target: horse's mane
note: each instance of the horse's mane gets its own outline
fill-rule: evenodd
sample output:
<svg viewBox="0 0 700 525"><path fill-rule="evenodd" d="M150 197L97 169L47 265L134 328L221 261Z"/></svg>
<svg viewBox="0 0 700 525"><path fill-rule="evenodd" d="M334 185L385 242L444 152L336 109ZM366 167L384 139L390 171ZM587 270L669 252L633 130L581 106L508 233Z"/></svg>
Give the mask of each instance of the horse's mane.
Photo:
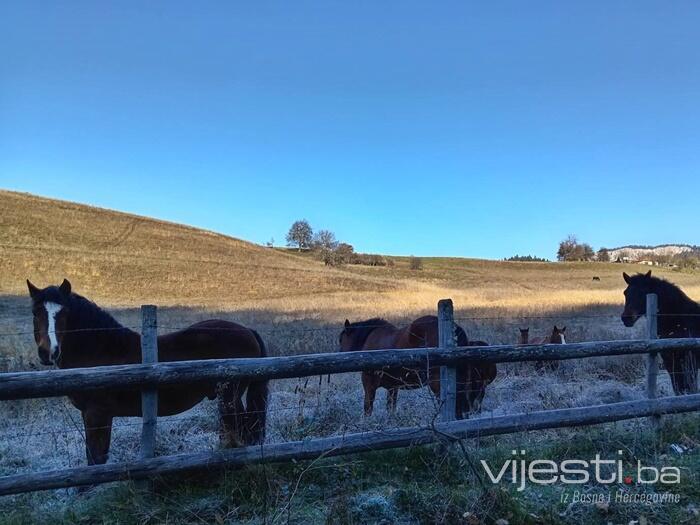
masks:
<svg viewBox="0 0 700 525"><path fill-rule="evenodd" d="M665 279L654 276L648 276L644 274L637 274L630 278L630 285L648 286L650 290L657 294L661 300L662 297L677 303L673 306L679 306L686 310L692 310L700 312L700 305L692 299L677 285ZM676 313L684 313L682 312L673 312Z"/></svg>
<svg viewBox="0 0 700 525"><path fill-rule="evenodd" d="M71 318L78 320L81 326L78 328L84 328L97 329L101 328L112 329L124 328L115 318L96 304L88 299L76 293L71 293L68 304L71 314Z"/></svg>
<svg viewBox="0 0 700 525"><path fill-rule="evenodd" d="M395 326L387 320L376 317L378 318L373 318L362 321L351 323L346 327L352 333L353 341L357 346L362 347L372 331L378 328L388 327L395 328Z"/></svg>

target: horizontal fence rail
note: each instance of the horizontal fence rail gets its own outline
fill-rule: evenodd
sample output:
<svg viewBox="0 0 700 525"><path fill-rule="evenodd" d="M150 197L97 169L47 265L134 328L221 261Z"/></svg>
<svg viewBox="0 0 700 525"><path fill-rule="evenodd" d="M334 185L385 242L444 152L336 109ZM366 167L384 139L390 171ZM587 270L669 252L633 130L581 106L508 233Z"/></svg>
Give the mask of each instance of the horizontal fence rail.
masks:
<svg viewBox="0 0 700 525"><path fill-rule="evenodd" d="M138 480L157 476L205 469L212 470L254 463L268 463L329 457L346 454L427 444L431 443L533 430L590 425L654 415L681 413L700 410L700 393L676 398L671 397L565 409L539 411L514 415L453 421L422 427L412 427L354 433L331 437L207 452L174 455L126 463L120 463L10 476L0 478L0 496L25 492L105 483L123 480Z"/></svg>
<svg viewBox="0 0 700 525"><path fill-rule="evenodd" d="M250 359L246 358L167 362L157 362L157 352L155 308L151 306L152 316L144 316L144 363L71 369L0 374L0 400L8 400L53 397L99 390L140 390L151 408L143 422L142 457L137 461L14 475L0 478L0 495L154 477L160 475L238 466L247 464L312 459L366 451L394 448L525 431L588 425L651 416L654 428L658 428L661 415L696 411L700 410L700 394L658 398L656 379L658 368L656 357L660 352L700 350L700 339L656 339L657 300L655 296L647 296L647 340L594 342L568 344L508 345L477 347L455 347L455 322L451 300L441 300L438 309L438 348L423 348L300 355ZM244 380L282 379L390 368L395 367L419 369L441 367L440 420L429 425L349 433L336 436L283 443L275 443L216 451L152 457L157 416L155 402L158 388L176 385ZM465 362L478 361L495 363L562 360L647 353L647 399L643 400L455 421L456 367Z"/></svg>
<svg viewBox="0 0 700 525"><path fill-rule="evenodd" d="M430 366L453 365L466 360L494 362L514 362L540 360L561 360L608 356L642 354L675 350L688 350L700 348L700 339L661 339L651 340L616 341L537 345L506 345L482 347L426 348L329 353L277 357L220 359L106 366L33 372L0 373L0 400L11 400L60 396L90 390L115 389L119 390L235 379L280 379L396 367L423 368Z"/></svg>

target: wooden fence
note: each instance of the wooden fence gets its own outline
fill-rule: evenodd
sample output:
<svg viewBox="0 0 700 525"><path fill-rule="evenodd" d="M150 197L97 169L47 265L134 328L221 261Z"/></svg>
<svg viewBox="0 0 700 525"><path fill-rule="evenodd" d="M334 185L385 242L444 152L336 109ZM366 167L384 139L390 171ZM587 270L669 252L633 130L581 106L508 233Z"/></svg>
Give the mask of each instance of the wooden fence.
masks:
<svg viewBox="0 0 700 525"><path fill-rule="evenodd" d="M438 308L439 347L305 355L251 359L232 359L157 363L156 310L151 306L143 307L142 351L144 364L109 366L91 368L0 374L0 400L8 400L58 396L89 390L134 388L143 390L143 423L141 458L137 461L0 477L0 495L126 480L146 479L158 475L195 470L220 468L255 463L308 459L359 452L523 431L587 425L651 416L656 427L661 415L700 410L700 394L658 398L656 384L658 352L670 350L700 349L700 339L656 339L656 297L648 297L648 340L576 343L564 345L506 345L483 347L455 347L453 311L451 300L440 301ZM153 457L157 420L157 388L166 385L257 378L276 379L358 371L398 366L416 368L441 367L441 399L440 422L421 427L411 427L352 433L330 437L206 452ZM575 359L590 357L647 354L647 400L462 420L455 420L456 382L455 366L465 360L480 360L500 363L507 362Z"/></svg>

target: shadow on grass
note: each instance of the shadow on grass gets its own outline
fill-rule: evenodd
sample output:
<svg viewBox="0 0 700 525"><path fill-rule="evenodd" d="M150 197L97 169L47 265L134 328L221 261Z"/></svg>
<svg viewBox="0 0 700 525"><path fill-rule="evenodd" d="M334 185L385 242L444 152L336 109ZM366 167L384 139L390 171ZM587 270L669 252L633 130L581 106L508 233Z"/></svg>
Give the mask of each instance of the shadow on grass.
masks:
<svg viewBox="0 0 700 525"><path fill-rule="evenodd" d="M361 320L340 306L297 317L293 313L261 309L224 310L181 307L161 307L158 311L159 333L165 333L184 328L203 319L218 318L239 322L258 331L267 344L271 355L291 355L338 351L337 343L343 321L349 317L351 321ZM481 308L470 310L468 306L456 304L455 321L465 328L471 340L484 340L492 344L512 344L518 342L519 328L529 327L531 336L548 335L554 324L567 327L567 342L599 340L640 338L644 333L638 328L644 324L640 322L635 329L624 329L619 319L620 307L616 305L594 305L535 313L519 313L496 308ZM36 365L35 351L32 333L32 319L28 297L13 295L0 295L0 356L10 361L3 369L21 370L25 366L31 369ZM106 308L121 324L140 332L141 321L139 308L107 308ZM420 315L434 313L435 309L428 308L418 311L397 313L388 319L398 325L406 324ZM363 318L375 317L377 313L369 310Z"/></svg>

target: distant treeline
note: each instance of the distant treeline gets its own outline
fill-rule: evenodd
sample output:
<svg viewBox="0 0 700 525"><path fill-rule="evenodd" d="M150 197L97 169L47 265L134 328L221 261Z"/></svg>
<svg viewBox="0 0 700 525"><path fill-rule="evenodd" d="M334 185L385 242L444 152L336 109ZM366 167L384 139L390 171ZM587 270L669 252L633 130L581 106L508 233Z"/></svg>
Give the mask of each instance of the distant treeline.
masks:
<svg viewBox="0 0 700 525"><path fill-rule="evenodd" d="M589 244L579 241L575 235L570 235L560 243L557 254L558 261L587 261L610 262L640 262L655 265L689 269L700 269L700 246L671 244L658 246L631 245L621 249L615 249L619 253L614 259L611 255L611 250L602 247L596 253ZM639 249L650 249L671 246L682 246L690 248L690 250L672 255L666 255L649 253L643 255L643 259L637 260L630 260L632 256L632 250ZM630 250L629 254L625 249Z"/></svg>
<svg viewBox="0 0 700 525"><path fill-rule="evenodd" d="M682 243L668 243L670 244L650 245L628 245L616 248L611 248L610 250L639 249L652 250L657 248L678 247L685 247L695 251L700 251L700 246Z"/></svg>
<svg viewBox="0 0 700 525"><path fill-rule="evenodd" d="M522 255L516 255L511 257L503 259L506 261L521 262L550 262L546 259L530 255L520 256Z"/></svg>
<svg viewBox="0 0 700 525"><path fill-rule="evenodd" d="M690 250L672 255L648 254L644 255L644 260L650 262L655 265L675 267L685 269L700 269L700 248L695 247Z"/></svg>

